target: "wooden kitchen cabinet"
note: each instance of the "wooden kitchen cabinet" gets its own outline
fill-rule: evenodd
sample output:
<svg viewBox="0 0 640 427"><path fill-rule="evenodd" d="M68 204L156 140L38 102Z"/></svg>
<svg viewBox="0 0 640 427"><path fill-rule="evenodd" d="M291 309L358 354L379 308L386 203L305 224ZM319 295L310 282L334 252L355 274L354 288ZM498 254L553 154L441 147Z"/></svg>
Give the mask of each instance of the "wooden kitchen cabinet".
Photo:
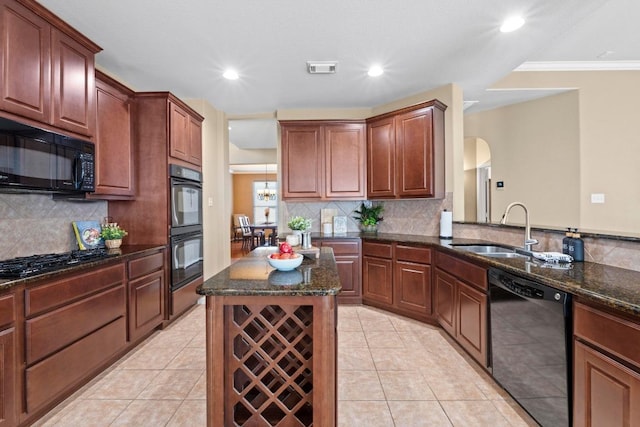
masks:
<svg viewBox="0 0 640 427"><path fill-rule="evenodd" d="M129 320L128 331L129 341L135 341L145 336L163 322L165 315L165 295L167 291L165 282L164 251L159 251L155 253L134 259L128 260L128 290Z"/></svg>
<svg viewBox="0 0 640 427"><path fill-rule="evenodd" d="M402 245L398 244L395 249L394 276L394 306L398 309L401 314L405 313L408 315L426 320L430 318L432 314L431 261L431 249L427 248Z"/></svg>
<svg viewBox="0 0 640 427"><path fill-rule="evenodd" d="M435 100L371 118L367 120L367 198L444 198L444 161L444 113L446 106L438 101Z"/></svg>
<svg viewBox="0 0 640 427"><path fill-rule="evenodd" d="M70 274L55 280L29 287L25 291L25 318L24 325L25 351L24 390L25 412L30 415L36 413L63 394L69 392L106 365L113 357L124 349L126 344L126 311L125 264L121 263L97 268L87 272Z"/></svg>
<svg viewBox="0 0 640 427"><path fill-rule="evenodd" d="M392 309L393 301L393 244L379 243L364 241L362 246L363 252L363 303L385 309Z"/></svg>
<svg viewBox="0 0 640 427"><path fill-rule="evenodd" d="M95 144L95 162L96 182L95 191L88 197L93 198L116 200L129 200L135 197L133 144L132 133L132 91L103 73L96 71L96 84L97 120Z"/></svg>
<svg viewBox="0 0 640 427"><path fill-rule="evenodd" d="M365 126L363 122L286 121L280 122L282 137L282 174L283 200L361 200L366 196L365 151Z"/></svg>
<svg viewBox="0 0 640 427"><path fill-rule="evenodd" d="M13 426L17 424L17 406L19 399L16 386L17 382L17 378L18 366L16 358L16 342L15 323L16 319L15 306L15 295L11 293L0 297L0 426Z"/></svg>
<svg viewBox="0 0 640 427"><path fill-rule="evenodd" d="M323 239L319 241L321 247L330 247L333 249L337 267L342 287L342 290L338 296L338 302L345 304L360 304L362 301L362 284L361 243L360 239Z"/></svg>
<svg viewBox="0 0 640 427"><path fill-rule="evenodd" d="M436 251L436 268L434 276L434 309L436 320L462 347L484 367L488 367L488 330L487 326L488 310L488 282L486 268L477 265L452 255Z"/></svg>
<svg viewBox="0 0 640 427"><path fill-rule="evenodd" d="M0 35L0 78L3 82L0 107L10 118L27 122L32 125L36 122L92 139L95 132L96 118L94 63L95 53L101 51L99 47L69 26L36 2L24 2L20 4L14 0L1 0Z"/></svg>
<svg viewBox="0 0 640 427"><path fill-rule="evenodd" d="M364 240L363 245L363 302L367 304L413 318L426 321L431 320L432 311L431 266L431 248L392 243L383 243Z"/></svg>
<svg viewBox="0 0 640 427"><path fill-rule="evenodd" d="M574 379L573 422L575 427L590 426L631 426L640 425L640 324L637 320L610 312L605 307L595 307L576 302L574 306Z"/></svg>
<svg viewBox="0 0 640 427"><path fill-rule="evenodd" d="M194 116L184 108L176 102L169 100L170 130L170 136L169 140L170 150L169 155L174 158L182 160L200 166L202 162L201 147L201 120Z"/></svg>

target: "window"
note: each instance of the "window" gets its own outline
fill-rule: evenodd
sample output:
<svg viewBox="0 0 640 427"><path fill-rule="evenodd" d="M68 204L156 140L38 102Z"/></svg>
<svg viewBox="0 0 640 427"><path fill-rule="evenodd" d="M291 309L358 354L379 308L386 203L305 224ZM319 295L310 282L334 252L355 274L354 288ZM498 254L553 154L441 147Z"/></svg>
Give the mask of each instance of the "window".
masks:
<svg viewBox="0 0 640 427"><path fill-rule="evenodd" d="M254 223L259 224L267 222L277 222L277 181L254 181L253 186L253 202L254 208L253 217Z"/></svg>

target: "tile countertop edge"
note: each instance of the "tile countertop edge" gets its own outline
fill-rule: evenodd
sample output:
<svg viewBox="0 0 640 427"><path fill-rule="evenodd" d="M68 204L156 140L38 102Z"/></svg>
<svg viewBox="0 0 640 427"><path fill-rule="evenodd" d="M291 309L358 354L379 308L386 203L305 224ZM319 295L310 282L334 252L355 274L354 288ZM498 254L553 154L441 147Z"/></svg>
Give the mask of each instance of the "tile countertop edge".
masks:
<svg viewBox="0 0 640 427"><path fill-rule="evenodd" d="M130 257L142 255L148 252L153 252L167 247L164 245L122 245L119 249L119 253L108 257L94 260L76 265L70 267L35 275L29 277L12 279L0 279L0 292L5 291L22 284L27 284L44 280L48 280L72 272L79 272L85 269L113 262L118 260L121 261Z"/></svg>
<svg viewBox="0 0 640 427"><path fill-rule="evenodd" d="M380 233L376 234L363 234L358 235L364 240L389 243L394 242L402 244L417 244L434 247L444 252L450 253L488 267L494 267L541 283L568 292L582 300L588 300L640 318L640 272L591 262L585 262L573 263L570 270L560 270L545 268L541 264L526 258L491 258L447 246L451 244L496 243L478 239L465 239L455 238L451 240L442 240L438 237L430 236ZM334 238L317 235L316 239ZM350 238L358 237L353 233Z"/></svg>

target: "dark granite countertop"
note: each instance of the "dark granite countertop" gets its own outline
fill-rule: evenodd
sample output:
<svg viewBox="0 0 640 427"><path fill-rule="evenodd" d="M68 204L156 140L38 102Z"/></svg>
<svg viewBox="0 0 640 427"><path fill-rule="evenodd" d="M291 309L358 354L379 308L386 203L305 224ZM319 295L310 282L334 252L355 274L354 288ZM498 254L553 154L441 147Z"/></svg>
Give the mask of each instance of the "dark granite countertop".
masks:
<svg viewBox="0 0 640 427"><path fill-rule="evenodd" d="M321 248L319 258L315 259L305 258L300 266L291 271L279 271L270 266L267 260L267 255L279 251L274 247L259 247L217 274L207 280L196 289L199 295L212 296L318 296L337 295L341 289L340 281L332 248Z"/></svg>
<svg viewBox="0 0 640 427"><path fill-rule="evenodd" d="M119 249L109 249L109 256L54 271L39 274L24 278L10 279L0 279L0 291L6 290L18 285L32 283L38 281L50 279L72 272L78 272L95 267L134 256L142 255L146 252L152 252L165 247L162 245L122 245Z"/></svg>
<svg viewBox="0 0 640 427"><path fill-rule="evenodd" d="M570 264L568 269L551 268L556 266L542 263L529 258L492 258L453 248L450 243L458 244L463 243L491 243L483 240L465 239L442 240L437 237L397 234L388 234L380 233L376 235L361 235L362 239L370 241L393 242L434 246L443 251L467 258L487 267L494 267L541 283L560 290L566 291L582 299L593 301L636 316L640 316L640 272L591 262L578 262Z"/></svg>

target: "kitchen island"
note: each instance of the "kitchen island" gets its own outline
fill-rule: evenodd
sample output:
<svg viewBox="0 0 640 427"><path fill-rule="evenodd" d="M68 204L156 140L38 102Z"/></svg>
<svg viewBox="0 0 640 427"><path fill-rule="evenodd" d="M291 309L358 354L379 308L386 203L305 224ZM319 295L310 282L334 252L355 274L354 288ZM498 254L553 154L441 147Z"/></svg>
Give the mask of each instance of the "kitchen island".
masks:
<svg viewBox="0 0 640 427"><path fill-rule="evenodd" d="M276 252L278 248L259 248L207 280L196 291L206 297L207 401L207 418L209 426L266 425L337 426L337 394L336 369L337 347L337 308L336 297L341 288L333 251L329 248L321 248L319 258L305 259L302 265L291 271L277 271L268 264L267 255Z"/></svg>

